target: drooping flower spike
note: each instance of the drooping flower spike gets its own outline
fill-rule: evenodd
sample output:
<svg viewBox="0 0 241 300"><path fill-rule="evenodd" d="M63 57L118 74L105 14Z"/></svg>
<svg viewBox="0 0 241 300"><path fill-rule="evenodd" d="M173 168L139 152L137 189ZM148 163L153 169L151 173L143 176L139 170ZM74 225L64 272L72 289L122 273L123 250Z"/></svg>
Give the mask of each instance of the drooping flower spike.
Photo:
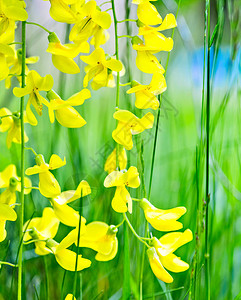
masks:
<svg viewBox="0 0 241 300"><path fill-rule="evenodd" d="M116 189L115 194L111 204L113 209L117 212L122 213L127 212L127 209L131 214L132 212L132 199L126 187L136 188L139 187L140 183L139 174L136 167L131 166L126 172L114 171L112 172L105 178L104 185L107 188L116 186Z"/></svg>
<svg viewBox="0 0 241 300"><path fill-rule="evenodd" d="M188 229L183 232L175 232L166 234L158 240L158 239L154 237L151 242L152 247L147 250L149 261L154 274L161 280L167 283L174 281L172 277L165 269L165 268L170 271L176 273L186 271L189 267L189 265L174 254L172 253L183 245L189 242L193 239L192 231Z"/></svg>
<svg viewBox="0 0 241 300"><path fill-rule="evenodd" d="M57 120L62 126L70 128L79 128L85 125L87 123L86 122L77 111L71 106L78 106L83 104L85 100L91 97L91 93L88 89L84 89L81 91L73 95L67 100L65 101L61 99L59 95L52 90L47 93L47 97L50 101L48 108L50 121L52 124L54 121L55 117L55 115Z"/></svg>
<svg viewBox="0 0 241 300"><path fill-rule="evenodd" d="M109 86L109 80L111 84L111 88L113 86L112 77L110 77L110 73L112 76L112 71L120 72L123 68L123 66L121 62L115 59L106 56L105 51L101 48L97 48L88 56L79 56L81 57L79 58L89 65L85 67L85 70L86 74L84 78L83 85L85 87L87 87L88 83L92 78L94 80L93 81L91 85L94 90L96 90L100 88L101 87Z"/></svg>
<svg viewBox="0 0 241 300"><path fill-rule="evenodd" d="M39 174L39 189L42 195L48 198L52 198L57 196L61 194L61 189L58 182L54 176L49 170L53 170L61 167L65 165L66 163L66 159L62 160L58 155L54 154L52 155L50 159L49 164L46 163L42 154L39 154L35 157L36 165L27 169L25 173L26 175L30 175Z"/></svg>
<svg viewBox="0 0 241 300"><path fill-rule="evenodd" d="M21 178L17 176L16 170L16 166L12 164L10 164L1 172L0 173L0 188L6 188L5 191L0 194L0 203L11 205L15 203L16 203L16 191L21 192ZM24 190L24 194L28 194L31 192L31 188L32 184L30 179L26 177L24 177L24 185L25 189Z"/></svg>
<svg viewBox="0 0 241 300"><path fill-rule="evenodd" d="M42 217L37 217L27 221L24 225L23 230L24 234L23 241L25 242L33 240L35 241L35 250L36 254L41 255L45 255L51 253L50 249L46 247L46 243L47 239L52 238L54 238L57 233L59 225L59 221L54 212L52 208L48 207L44 207L43 213Z"/></svg>
<svg viewBox="0 0 241 300"><path fill-rule="evenodd" d="M166 90L166 81L164 76L160 73L154 73L151 81L149 85L142 85L135 81L132 82L132 88L128 90L127 89L127 94L135 93L136 100L135 101L135 106L140 109L144 109L151 108L155 110L159 107L160 104L156 96L162 93Z"/></svg>
<svg viewBox="0 0 241 300"><path fill-rule="evenodd" d="M0 203L0 242L1 242L5 239L7 234L5 229L5 225L7 220L11 221L15 221L17 219L17 215L13 208L6 204Z"/></svg>
<svg viewBox="0 0 241 300"><path fill-rule="evenodd" d="M45 98L41 96L39 92L42 91L48 91L52 89L53 85L53 79L51 75L46 75L45 77L41 77L36 71L33 70L28 73L26 80L26 86L23 88L19 88L15 87L13 90L14 95L17 97L21 97L29 94L29 97L26 108L26 114L28 121L31 125L35 126L38 124L37 120L35 116L31 110L31 104L33 105L37 113L41 116L42 114L43 104L47 106L48 108L49 104L49 103Z"/></svg>
<svg viewBox="0 0 241 300"><path fill-rule="evenodd" d="M111 154L107 157L104 167L104 170L109 173L113 172L113 171L117 170L116 163L116 149L115 147ZM123 146L122 148L120 147L118 155L118 161L120 170L124 170L126 168L127 162L127 157L125 148Z"/></svg>
<svg viewBox="0 0 241 300"><path fill-rule="evenodd" d="M154 118L153 114L149 112L146 114L140 119L137 117L132 113L126 110L117 110L119 111L115 112L113 116L118 122L117 128L112 132L112 136L115 141L119 144L123 145L126 150L131 150L133 147L132 135L134 135L138 134L142 132L146 129L149 129L153 127Z"/></svg>
<svg viewBox="0 0 241 300"><path fill-rule="evenodd" d="M146 199L142 199L139 203L144 212L146 220L151 224L154 229L161 231L172 231L181 229L183 227L182 223L181 223L177 221L180 217L186 213L186 208L184 207L178 207L166 210L159 209L155 207Z"/></svg>
<svg viewBox="0 0 241 300"><path fill-rule="evenodd" d="M68 249L60 247L59 246L61 245L52 239L48 239L46 245L51 251L55 256L57 262L60 266L66 270L71 271L75 271L76 259L76 253ZM77 271L80 271L91 266L91 261L88 259L83 258L82 255L78 255L78 258Z"/></svg>
<svg viewBox="0 0 241 300"><path fill-rule="evenodd" d="M3 132L8 131L6 142L7 143L7 147L10 148L12 143L12 142L20 144L21 142L21 125L20 114L19 112L13 113L8 109L6 108L1 108L0 111L0 115L2 124L0 126L0 132ZM28 142L28 137L24 131L24 143ZM24 121L26 124L26 120L24 117Z"/></svg>
<svg viewBox="0 0 241 300"><path fill-rule="evenodd" d="M49 43L48 47L46 51L52 54L52 61L54 66L59 70L64 73L73 74L79 73L80 71L79 67L76 63L73 58L75 58L80 52L83 53L89 53L89 48L90 50L89 43L85 42L78 44L66 44L62 45L56 34L52 32L48 35Z"/></svg>

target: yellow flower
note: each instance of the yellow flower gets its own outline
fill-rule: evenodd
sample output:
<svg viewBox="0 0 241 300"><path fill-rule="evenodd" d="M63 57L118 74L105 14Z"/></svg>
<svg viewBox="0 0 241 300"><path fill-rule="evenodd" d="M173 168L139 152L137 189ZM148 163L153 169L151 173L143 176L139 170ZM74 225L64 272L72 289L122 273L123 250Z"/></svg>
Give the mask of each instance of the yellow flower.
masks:
<svg viewBox="0 0 241 300"><path fill-rule="evenodd" d="M60 22L71 24L75 23L77 20L77 15L75 11L69 5L69 4L73 4L77 2L77 1L77 0L53 0L49 0L50 1L51 5L50 10L50 15L55 21ZM79 2L85 2L83 1L78 1ZM44 1L48 1L48 0L44 0Z"/></svg>
<svg viewBox="0 0 241 300"><path fill-rule="evenodd" d="M179 219L182 215L186 213L186 208L184 207L178 207L166 210L159 209L155 207L146 199L141 199L143 200L139 203L144 212L146 220L152 225L152 227L160 231L172 231L181 229L183 227L182 223L178 222L177 219Z"/></svg>
<svg viewBox="0 0 241 300"><path fill-rule="evenodd" d="M72 41L78 44L84 41L87 41L89 37L91 37L95 32L96 25L103 29L107 29L110 27L111 23L111 19L110 15L106 12L101 12L99 8L96 6L96 2L92 0L80 7L77 13L78 20L71 30L69 37L70 41Z"/></svg>
<svg viewBox="0 0 241 300"><path fill-rule="evenodd" d="M89 185L86 181L82 180L76 190L71 190L63 192L59 195L50 200L53 207L56 215L60 221L62 223L68 226L77 227L79 226L79 212L75 211L72 207L68 206L67 204L77 199L85 196L90 194L91 190ZM86 220L81 215L81 232L83 233L85 230L85 226Z"/></svg>
<svg viewBox="0 0 241 300"><path fill-rule="evenodd" d="M106 43L109 39L109 33L104 29L100 26L96 24L93 30L93 36L91 40L90 39L90 43L92 46L93 44L95 48L97 48Z"/></svg>
<svg viewBox="0 0 241 300"><path fill-rule="evenodd" d="M80 71L79 67L76 63L73 58L75 58L80 52L85 53L89 53L89 44L86 42L81 43L77 45L78 44L66 44L62 45L56 34L53 32L48 35L49 43L48 47L46 51L52 54L52 61L55 67L59 70L64 73L73 74L79 73Z"/></svg>
<svg viewBox="0 0 241 300"><path fill-rule="evenodd" d="M153 50L153 47L146 46L140 38L136 37L135 36L132 40L133 49L137 51L136 64L138 68L138 69L145 73L153 74L156 73L160 73L164 74L165 70L158 60L153 54L154 53L159 52L159 49L154 48Z"/></svg>
<svg viewBox="0 0 241 300"><path fill-rule="evenodd" d="M153 114L149 112L146 114L140 119L130 112L126 110L120 110L116 112L115 112L113 116L118 122L117 128L112 132L112 136L115 141L120 144L124 146L127 150L131 150L133 147L132 135L134 135L138 134L142 132L146 129L152 128L154 120L154 118Z"/></svg>
<svg viewBox="0 0 241 300"><path fill-rule="evenodd" d="M55 241L51 239L48 239L46 244L47 246L52 252L55 256L56 260L60 266L66 270L71 271L75 271L76 257L76 253L68 249L67 249L60 247L61 243L60 244ZM91 266L91 261L82 257L82 255L78 255L78 258L77 271L80 271Z"/></svg>
<svg viewBox="0 0 241 300"><path fill-rule="evenodd" d="M26 87L22 88L17 88L16 86L13 90L14 95L17 97L21 97L29 94L29 98L26 107L26 114L28 121L31 125L36 126L38 122L35 116L31 110L31 104L33 105L37 113L38 113L41 117L42 113L43 104L47 106L48 108L49 104L49 103L46 99L41 96L39 92L42 91L48 91L52 89L53 85L53 79L51 75L46 75L45 77L41 77L36 71L33 70L28 73L26 80Z"/></svg>
<svg viewBox="0 0 241 300"><path fill-rule="evenodd" d="M52 198L58 196L61 192L61 190L58 182L54 176L49 170L53 170L61 167L65 165L66 164L66 160L64 158L63 162L60 157L58 155L54 154L52 155L48 165L45 161L43 155L40 154L35 157L36 165L27 169L24 174L28 175L39 174L39 187L40 193L44 196L48 198Z"/></svg>
<svg viewBox="0 0 241 300"><path fill-rule="evenodd" d="M6 189L0 196L0 203L11 205L15 203L16 203L16 191L21 192L21 178L17 176L16 170L16 166L12 164L10 164L1 172L0 173L0 188L6 188ZM31 192L31 188L32 184L30 179L26 177L24 177L24 185L25 189L24 190L24 194L28 194Z"/></svg>
<svg viewBox="0 0 241 300"><path fill-rule="evenodd" d="M14 56L14 50L9 46L4 44L0 44L0 70L1 68L0 77L0 81L6 79L8 77L9 73L9 67L7 61L8 58L10 57L10 58Z"/></svg>
<svg viewBox="0 0 241 300"><path fill-rule="evenodd" d="M71 294L67 294L67 297L66 295L65 300L76 300L76 298Z"/></svg>
<svg viewBox="0 0 241 300"><path fill-rule="evenodd" d="M128 210L131 214L132 212L132 200L130 195L125 186L129 187L136 188L140 185L139 173L136 167L131 166L126 172L114 171L109 174L105 179L104 184L105 187L110 187L117 186L114 197L112 200L112 207L116 212L123 213L127 211Z"/></svg>
<svg viewBox="0 0 241 300"><path fill-rule="evenodd" d="M15 21L26 21L28 17L28 15L25 9L25 2L21 0L1 0L0 7L0 43L4 43L8 44L14 41L15 29Z"/></svg>
<svg viewBox="0 0 241 300"><path fill-rule="evenodd" d="M165 268L170 271L176 273L186 271L189 267L189 265L174 254L173 253L176 249L189 242L193 239L193 233L188 229L183 232L179 232L169 233L159 239L155 238L152 239L151 244L152 248L148 249L147 252L149 259L151 267L155 275L161 280L167 283L174 281L172 277L165 269Z"/></svg>
<svg viewBox="0 0 241 300"><path fill-rule="evenodd" d="M81 60L82 60L89 65L85 67L85 70L86 74L84 78L83 85L85 87L87 87L88 83L93 78L92 87L95 90L101 87L108 86L109 77L108 75L113 71L119 72L122 70L123 66L121 62L115 59L111 58L106 59L105 51L101 48L97 48L88 56L80 56Z"/></svg>
<svg viewBox="0 0 241 300"><path fill-rule="evenodd" d="M150 25L156 25L161 23L162 21L162 19L155 6L148 1L149 0L146 0L142 1L137 1L140 2L135 4L138 4L137 13L138 18L142 23Z"/></svg>
<svg viewBox="0 0 241 300"><path fill-rule="evenodd" d="M99 261L108 261L113 259L116 255L118 248L118 241L116 237L116 234L118 230L114 225L110 226L103 222L97 221L90 223L85 226L85 231L80 233L79 247L85 247L93 249L97 252L95 259ZM59 249L63 248L63 249L67 248L73 244L73 243L78 244L78 228L75 228L63 239L59 245Z"/></svg>
<svg viewBox="0 0 241 300"><path fill-rule="evenodd" d="M6 88L10 88L11 86L11 80L12 76L17 75L21 75L22 69L22 50L20 49L19 48L16 52L14 48L14 56L11 56L7 57L7 62L11 76L10 75L6 78L5 82L5 86ZM25 59L25 64L26 62L25 69L25 73L28 74L29 72L29 70L27 66L29 64L33 64L39 61L39 57L35 56L32 57L29 57ZM17 77L17 78L20 83L20 77Z"/></svg>
<svg viewBox="0 0 241 300"><path fill-rule="evenodd" d="M15 211L10 206L6 204L0 203L0 242L1 242L6 238L6 234L5 225L7 220L11 221L15 221L17 219L17 215Z"/></svg>
<svg viewBox="0 0 241 300"><path fill-rule="evenodd" d="M37 217L32 219L24 224L23 231L27 230L26 231L24 235L23 240L25 242L32 240L38 240L40 241L35 241L35 250L36 254L41 255L45 255L50 253L52 251L46 247L46 243L47 239L52 238L54 238L57 233L59 225L59 221L56 216L52 208L48 207L47 207L45 208L44 208L42 217Z"/></svg>
<svg viewBox="0 0 241 300"><path fill-rule="evenodd" d="M55 118L54 113L55 111L56 118L57 120L62 126L70 128L79 128L85 125L87 123L86 122L77 111L71 106L78 106L83 104L85 100L91 97L91 92L87 89L83 89L83 90L71 96L68 100L64 101L52 90L47 93L47 97L50 101L48 109L49 113L50 122L53 123Z"/></svg>
<svg viewBox="0 0 241 300"><path fill-rule="evenodd" d="M109 173L116 170L116 147L108 157L105 163L104 170ZM126 151L122 146L122 149L119 149L118 158L119 166L120 170L122 170L126 168L127 162L127 158Z"/></svg>
<svg viewBox="0 0 241 300"><path fill-rule="evenodd" d="M172 14L167 14L163 21L161 25L157 27L152 27L144 24L140 24L144 26L140 26L139 31L139 35L143 35L145 42L145 46L154 51L171 51L173 47L173 42L172 38L167 38L162 34L158 31L162 31L168 29L173 28L177 26L175 16Z"/></svg>
<svg viewBox="0 0 241 300"><path fill-rule="evenodd" d="M7 147L10 148L12 143L12 142L21 144L21 126L20 113L16 112L17 113L12 113L11 111L6 108L2 108L1 110L0 108L0 115L2 123L0 126L0 132L3 132L8 131L7 140L6 139ZM24 133L24 141L25 143L29 140L25 132ZM26 119L24 122L26 123Z"/></svg>
<svg viewBox="0 0 241 300"><path fill-rule="evenodd" d="M149 85L144 85L140 84L137 82L133 82L132 84L132 88L127 91L127 94L135 93L136 98L135 102L135 106L140 109L144 109L151 108L155 110L160 106L159 102L156 96L157 95L163 93L166 89L166 81L164 76L160 73L154 73L151 81Z"/></svg>

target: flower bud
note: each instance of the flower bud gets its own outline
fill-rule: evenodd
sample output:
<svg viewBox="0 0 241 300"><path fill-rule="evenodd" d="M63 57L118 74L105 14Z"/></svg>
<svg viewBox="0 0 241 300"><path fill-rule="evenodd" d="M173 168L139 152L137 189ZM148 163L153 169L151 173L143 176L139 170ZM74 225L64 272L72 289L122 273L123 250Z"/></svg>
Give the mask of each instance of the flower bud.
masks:
<svg viewBox="0 0 241 300"><path fill-rule="evenodd" d="M49 42L52 43L60 43L60 41L56 34L54 32L50 32L52 33L49 33L48 38Z"/></svg>

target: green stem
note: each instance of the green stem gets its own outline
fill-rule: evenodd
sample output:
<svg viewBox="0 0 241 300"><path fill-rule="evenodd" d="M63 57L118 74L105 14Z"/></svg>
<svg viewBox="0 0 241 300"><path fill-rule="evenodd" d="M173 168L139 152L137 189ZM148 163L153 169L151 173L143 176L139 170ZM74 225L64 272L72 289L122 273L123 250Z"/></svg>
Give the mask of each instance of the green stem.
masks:
<svg viewBox="0 0 241 300"><path fill-rule="evenodd" d="M51 31L50 31L43 26L37 23L33 22L26 22L26 24L30 25L34 25L39 27L49 33L51 33Z"/></svg>
<svg viewBox="0 0 241 300"><path fill-rule="evenodd" d="M37 156L38 155L33 148L29 147L23 147L27 150L28 150L32 151L35 156Z"/></svg>
<svg viewBox="0 0 241 300"><path fill-rule="evenodd" d="M8 262L0 261L0 266L3 265L7 265L13 267L17 267L19 266Z"/></svg>
<svg viewBox="0 0 241 300"><path fill-rule="evenodd" d="M126 222L133 233L137 239L141 242L146 245L147 248L151 247L144 241L143 240L136 232L132 225L131 224L128 218L125 213L123 215L125 219Z"/></svg>
<svg viewBox="0 0 241 300"><path fill-rule="evenodd" d="M46 278L45 276L46 284L46 300L49 300L49 280L48 267L47 260L47 256L44 256L44 262L45 270L45 274Z"/></svg>
<svg viewBox="0 0 241 300"><path fill-rule="evenodd" d="M19 228L19 240L20 246L19 250L18 267L19 265L18 272L18 300L21 300L22 296L22 279L23 267L22 263L23 255L23 249L22 236L23 232L24 216L24 168L25 160L24 149L25 151L24 142L24 97L25 96L21 97L20 108L21 130L21 184L21 188L20 199L21 207L20 205ZM25 69L26 47L26 21L23 21L22 24L22 82L21 87L24 88L25 86Z"/></svg>
<svg viewBox="0 0 241 300"><path fill-rule="evenodd" d="M77 275L78 275L77 271L78 263L79 249L80 239L81 223L82 207L82 193L80 199L79 217L78 231L77 244L77 250L76 254L75 271L74 277L73 292L73 297L72 299L74 300L74 296L76 295L77 279Z"/></svg>
<svg viewBox="0 0 241 300"><path fill-rule="evenodd" d="M206 265L205 272L206 294L206 300L210 300L210 272L209 243L209 204L210 200L209 185L209 157L210 135L210 82L210 29L210 1L206 0L206 7L208 23L208 40L207 65L207 87L206 120L206 200L205 223L205 259Z"/></svg>
<svg viewBox="0 0 241 300"><path fill-rule="evenodd" d="M123 37L128 38L132 39L133 37L129 35L120 35L122 36L118 36L118 38L125 38Z"/></svg>
<svg viewBox="0 0 241 300"><path fill-rule="evenodd" d="M125 20L117 21L118 23L129 22L137 22L137 20L135 19L123 19Z"/></svg>
<svg viewBox="0 0 241 300"><path fill-rule="evenodd" d="M116 59L119 60L119 55L118 38L118 32L117 23L118 23L116 15L114 0L111 0L113 15L114 20L115 38L115 49ZM116 111L119 107L119 101L120 83L120 75L118 71L117 73L116 91ZM120 144L116 143L116 167L118 170L119 164L119 159L118 161L119 151L119 145ZM118 125L118 121L116 121L116 126Z"/></svg>

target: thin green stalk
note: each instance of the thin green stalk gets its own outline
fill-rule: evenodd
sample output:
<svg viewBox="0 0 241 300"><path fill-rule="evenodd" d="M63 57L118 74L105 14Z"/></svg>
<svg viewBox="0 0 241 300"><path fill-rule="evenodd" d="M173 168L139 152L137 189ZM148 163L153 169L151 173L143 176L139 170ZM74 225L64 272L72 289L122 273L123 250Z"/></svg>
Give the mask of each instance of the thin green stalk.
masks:
<svg viewBox="0 0 241 300"><path fill-rule="evenodd" d="M49 33L51 33L51 31L50 31L43 26L37 23L33 22L26 22L26 24L38 26L39 27L45 31Z"/></svg>
<svg viewBox="0 0 241 300"><path fill-rule="evenodd" d="M209 242L209 204L210 200L209 185L209 159L210 137L210 84L210 1L206 0L206 6L208 21L208 41L207 64L207 91L206 114L206 200L205 223L205 261L206 265L205 272L206 294L206 300L210 300L210 268L209 247L210 247Z"/></svg>
<svg viewBox="0 0 241 300"><path fill-rule="evenodd" d="M73 297L72 299L74 300L75 295L76 295L77 280L78 270L77 272L78 263L79 249L80 239L81 223L82 207L82 193L80 199L79 217L78 231L77 244L77 250L76 254L75 271L74 277L73 292Z"/></svg>
<svg viewBox="0 0 241 300"><path fill-rule="evenodd" d="M119 60L119 54L118 37L118 30L117 25L118 23L116 15L114 0L111 0L113 15L114 20L115 38L115 51L116 59ZM117 72L116 89L116 111L119 107L119 103L120 85L120 76L119 72ZM120 144L116 143L116 167L118 170L119 163L118 159L119 153L119 145ZM118 123L118 121L117 120L116 123L116 127Z"/></svg>
<svg viewBox="0 0 241 300"><path fill-rule="evenodd" d="M25 160L24 149L25 151L24 144L24 97L25 96L21 97L20 106L21 131L21 177L21 188L20 199L21 207L20 205L19 227L19 241L20 245L18 263L19 268L18 269L18 300L21 300L22 296L22 280L23 266L22 262L23 256L23 247L22 238L24 219L24 168ZM21 88L25 87L25 69L26 47L26 21L23 21L22 24L22 79Z"/></svg>
<svg viewBox="0 0 241 300"><path fill-rule="evenodd" d="M42 257L44 258L45 273L46 287L46 300L49 300L49 280L48 267L47 260L47 256Z"/></svg>

